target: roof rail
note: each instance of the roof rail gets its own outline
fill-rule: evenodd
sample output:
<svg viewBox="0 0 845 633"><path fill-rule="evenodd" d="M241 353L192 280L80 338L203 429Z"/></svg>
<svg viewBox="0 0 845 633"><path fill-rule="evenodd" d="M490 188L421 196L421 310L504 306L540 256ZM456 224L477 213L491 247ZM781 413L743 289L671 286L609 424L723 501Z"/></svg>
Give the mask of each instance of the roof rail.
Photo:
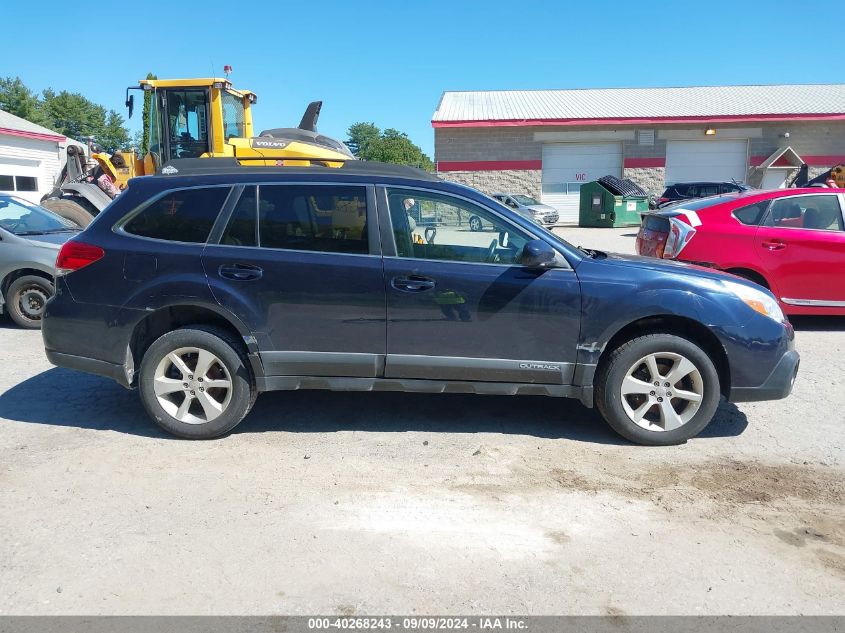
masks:
<svg viewBox="0 0 845 633"><path fill-rule="evenodd" d="M156 173L166 176L205 175L229 173L243 173L247 170L251 173L285 173L293 170L311 172L357 175L380 175L434 181L441 180L436 175L415 167L371 161L364 161L352 158L284 157L275 158L271 157L215 157L211 158L195 158L173 159L164 164ZM298 162L309 161L311 165L268 165L264 163L272 160ZM243 164L250 161L259 161L263 164L254 166ZM342 163L342 167L329 167L326 163Z"/></svg>

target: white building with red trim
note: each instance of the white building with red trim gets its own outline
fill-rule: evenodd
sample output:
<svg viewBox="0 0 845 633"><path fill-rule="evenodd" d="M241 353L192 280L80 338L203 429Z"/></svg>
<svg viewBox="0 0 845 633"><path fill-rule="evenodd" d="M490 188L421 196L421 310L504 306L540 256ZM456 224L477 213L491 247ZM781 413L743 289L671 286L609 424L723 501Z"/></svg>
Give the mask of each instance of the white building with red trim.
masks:
<svg viewBox="0 0 845 633"><path fill-rule="evenodd" d="M791 85L517 91L444 92L431 121L435 134L435 159L439 175L489 192L498 191L529 194L559 209L563 222L576 220L580 185L607 174L630 179L659 195L668 183L698 181L743 181L768 188L785 186L802 163L809 165L811 176L845 160L845 84Z"/></svg>
<svg viewBox="0 0 845 633"><path fill-rule="evenodd" d="M10 193L35 202L51 190L61 168L63 152L68 140L65 136L4 111L0 109L0 193Z"/></svg>

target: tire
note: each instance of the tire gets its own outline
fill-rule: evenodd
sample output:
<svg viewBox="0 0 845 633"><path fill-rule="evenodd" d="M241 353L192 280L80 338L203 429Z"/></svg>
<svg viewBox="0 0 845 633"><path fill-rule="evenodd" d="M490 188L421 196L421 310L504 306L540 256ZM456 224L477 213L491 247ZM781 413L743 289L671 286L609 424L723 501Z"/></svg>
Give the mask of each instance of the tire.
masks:
<svg viewBox="0 0 845 633"><path fill-rule="evenodd" d="M725 271L757 284L769 290L771 289L766 279L761 275L753 271L742 269L735 269Z"/></svg>
<svg viewBox="0 0 845 633"><path fill-rule="evenodd" d="M30 329L39 329L41 326L44 307L47 301L54 293L54 285L49 281L41 277L27 274L16 279L10 284L5 296L6 308L12 320L19 326Z"/></svg>
<svg viewBox="0 0 845 633"><path fill-rule="evenodd" d="M51 198L42 201L40 204L45 208L60 216L73 222L84 229L90 224L94 217L92 213L82 205L72 200L64 198Z"/></svg>
<svg viewBox="0 0 845 633"><path fill-rule="evenodd" d="M152 343L142 358L139 379L139 391L142 402L150 417L164 430L179 437L191 439L209 439L221 436L232 430L248 413L255 401L257 393L246 355L235 337L224 329L203 325L191 325L164 334ZM202 376L193 374L202 355L207 366ZM172 361L174 352L184 365L183 371ZM218 386L206 387L213 379ZM214 358L209 363L209 355Z"/></svg>
<svg viewBox="0 0 845 633"><path fill-rule="evenodd" d="M477 233L484 230L484 225L481 220L477 215L470 215L469 218L469 230Z"/></svg>
<svg viewBox="0 0 845 633"><path fill-rule="evenodd" d="M601 364L595 382L596 405L607 422L618 434L635 443L656 446L680 444L700 433L711 421L719 404L720 388L718 373L713 362L704 350L689 340L671 334L649 334L630 340L612 351L606 361ZM655 387L654 368L661 379ZM623 389L628 393L623 397Z"/></svg>

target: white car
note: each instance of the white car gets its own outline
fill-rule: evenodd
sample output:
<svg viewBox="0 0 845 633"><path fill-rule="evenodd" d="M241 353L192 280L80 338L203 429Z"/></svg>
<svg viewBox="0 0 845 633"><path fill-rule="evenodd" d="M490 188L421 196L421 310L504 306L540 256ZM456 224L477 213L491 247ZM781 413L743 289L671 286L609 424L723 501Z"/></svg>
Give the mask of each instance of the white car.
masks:
<svg viewBox="0 0 845 633"><path fill-rule="evenodd" d="M541 203L529 196L521 194L497 193L492 194L493 198L544 226L552 226L556 224L559 218L559 213L555 208Z"/></svg>

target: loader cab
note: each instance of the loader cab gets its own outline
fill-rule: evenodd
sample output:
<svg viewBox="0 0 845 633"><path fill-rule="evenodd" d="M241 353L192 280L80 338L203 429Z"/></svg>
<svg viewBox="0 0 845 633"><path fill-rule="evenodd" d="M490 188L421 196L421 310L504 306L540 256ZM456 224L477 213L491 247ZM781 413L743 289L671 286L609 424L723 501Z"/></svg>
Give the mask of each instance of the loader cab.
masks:
<svg viewBox="0 0 845 633"><path fill-rule="evenodd" d="M233 155L232 147L228 143L229 139L252 136L252 121L250 107L256 100L254 93L234 90L228 80L217 78L179 80L141 80L137 88L143 90L145 97L149 96L149 153L144 158L144 173L152 173L163 164L172 159Z"/></svg>

